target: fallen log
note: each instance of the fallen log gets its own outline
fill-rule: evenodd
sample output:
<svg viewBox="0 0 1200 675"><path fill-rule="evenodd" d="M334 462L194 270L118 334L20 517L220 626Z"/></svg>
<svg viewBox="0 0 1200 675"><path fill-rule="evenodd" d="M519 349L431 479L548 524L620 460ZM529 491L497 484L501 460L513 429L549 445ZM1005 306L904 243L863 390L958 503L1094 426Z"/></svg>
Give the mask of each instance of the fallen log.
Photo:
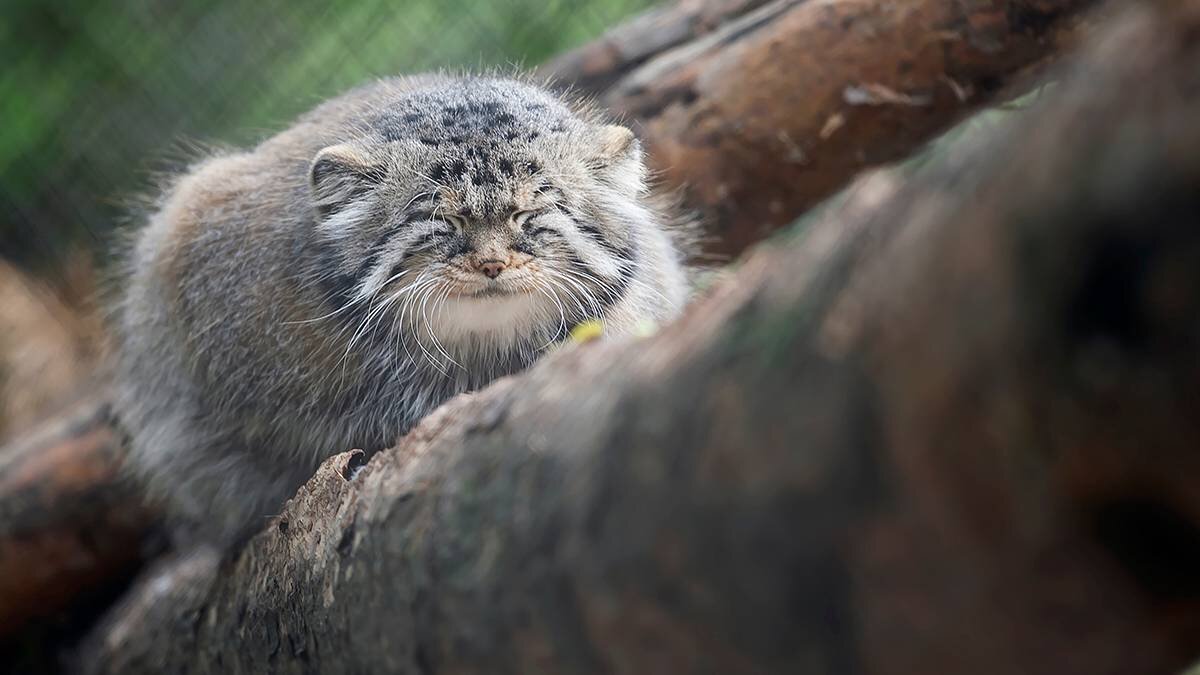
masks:
<svg viewBox="0 0 1200 675"><path fill-rule="evenodd" d="M967 71L946 70L968 85L977 77L997 89L1023 64L1038 63L1062 48L1058 30L1090 3L1054 1L973 3L968 6L956 0L922 0L911 5L915 16L928 18L937 5L950 20L946 26L917 22L898 32L900 23L870 20L868 14L854 14L839 37L806 18L817 12L876 9L887 3L840 0L832 10L829 2L767 3L761 0L683 0L615 30L593 45L553 63L546 71L595 95L616 81L618 85L606 100L638 119L645 107L644 130L659 167L676 167L664 177L692 185L689 205L705 213L716 231L730 236L724 251L736 251L761 232L758 224L788 222L817 197L800 182L762 181L756 204L774 204L782 188L809 195L796 201L785 200L783 211L772 210L774 220L735 221L714 205L713 193L683 170L713 175L771 173L781 176L793 170L793 154L773 152L692 153L685 167L676 160L681 147L669 147L667 136L686 112L674 103L653 111L644 105L655 91L665 91L683 81L707 82L723 62L727 80L755 81L762 73L729 70L738 63L754 66L751 57L779 41L790 50L836 41L846 49L810 58L785 71L772 68L771 82L779 111L771 115L845 138L849 135L825 126L831 109L800 106L788 92L806 90L827 74L851 82L906 87L909 80L891 81L878 74L879 64L895 61L897 43L904 53L919 53L932 40L955 44L946 31L957 30L970 41L944 52ZM90 471L95 484L89 488L90 500L104 496L115 512L142 513L130 521L97 518L85 528L95 541L115 543L91 549L92 565L80 567L73 548L39 548L38 566L55 574L32 574L29 555L0 556L0 578L22 581L0 587L0 635L21 624L20 617L54 612L70 599L71 591L127 573L135 533L124 529L128 524L153 522L117 478L116 470ZM861 145L889 149L872 159L901 155L989 98L973 95L964 102L938 103L908 112L889 105L855 107L851 121L862 119L873 135L862 137ZM54 484L55 478L90 466L100 456L116 468L121 450L105 439L96 446L65 439L63 447L38 446L41 459L22 458L46 473L29 481ZM862 165L855 160L836 159L836 152L856 153L855 146L825 143L808 154L826 192L849 181ZM35 504L43 523L67 523L79 513L76 498L66 494L62 500L43 499ZM742 121L711 116L744 114L747 110L731 107L706 111L704 124L716 123L739 134L739 123L758 124L758 112ZM18 551L24 540L4 539L14 532L35 536L25 525L0 525L0 550ZM1023 22L1008 32L986 19L1009 11ZM887 39L864 44L863 31L865 25L876 26ZM0 503L19 504L24 493L5 492L0 485ZM19 440L0 454L10 456L35 447ZM698 57L690 76L678 69L686 54ZM95 437L86 436L93 430L79 429L80 437L111 439L98 420ZM689 104L693 114L709 99L707 93ZM919 72L931 77L935 67L918 60ZM740 200L752 186L744 183L737 194ZM108 532L105 523L121 523L121 529ZM656 71L664 77L662 87L653 84ZM989 70L985 61L996 57L998 66ZM731 51L728 60L719 58L726 47ZM72 569L80 573L74 581L67 576ZM999 14L986 14L985 5ZM869 54L873 43L880 53Z"/></svg>
<svg viewBox="0 0 1200 675"><path fill-rule="evenodd" d="M873 176L804 234L760 249L684 319L643 342L590 344L558 353L524 374L450 403L362 469L350 453L332 458L234 562L192 555L147 580L97 635L83 657L94 672L455 672L1170 673L1200 653L1200 455L1200 367L1195 348L1200 341L1200 125L1200 2L1135 5L1044 102L997 136L925 169L909 183Z"/></svg>
<svg viewBox="0 0 1200 675"><path fill-rule="evenodd" d="M599 99L610 109L627 115L644 138L653 164L668 185L685 186L689 205L696 208L709 230L711 252L733 256L845 186L860 171L908 156L937 134L1012 89L1013 79L1069 44L1082 11L1098 3L1085 0L985 0L971 3L940 0L777 0L741 16L705 36L659 54L613 84Z"/></svg>

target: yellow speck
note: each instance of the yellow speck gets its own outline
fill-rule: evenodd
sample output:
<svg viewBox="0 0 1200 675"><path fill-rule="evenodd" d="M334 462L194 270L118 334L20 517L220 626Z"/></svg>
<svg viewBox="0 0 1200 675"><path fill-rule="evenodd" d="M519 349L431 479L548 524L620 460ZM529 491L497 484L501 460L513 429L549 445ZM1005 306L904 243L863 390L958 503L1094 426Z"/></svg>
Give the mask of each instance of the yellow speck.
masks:
<svg viewBox="0 0 1200 675"><path fill-rule="evenodd" d="M577 324L571 331L570 336L572 341L578 343L584 343L599 338L604 333L604 327L602 322L597 320L589 320Z"/></svg>

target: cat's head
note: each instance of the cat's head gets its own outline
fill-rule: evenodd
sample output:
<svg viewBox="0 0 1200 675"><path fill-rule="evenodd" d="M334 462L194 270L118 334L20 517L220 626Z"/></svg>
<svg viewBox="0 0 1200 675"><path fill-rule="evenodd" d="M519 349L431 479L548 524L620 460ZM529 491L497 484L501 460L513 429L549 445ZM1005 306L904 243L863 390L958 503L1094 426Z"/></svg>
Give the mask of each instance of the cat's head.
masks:
<svg viewBox="0 0 1200 675"><path fill-rule="evenodd" d="M428 331L435 340L553 340L581 321L603 318L607 308L622 300L637 265L640 228L657 227L652 212L644 206L645 173L640 146L628 128L595 121L577 113L545 89L512 80L465 77L445 86L414 90L363 120L356 136L323 149L311 160L309 177L316 232L341 290L333 302L359 305L371 319L412 331Z"/></svg>

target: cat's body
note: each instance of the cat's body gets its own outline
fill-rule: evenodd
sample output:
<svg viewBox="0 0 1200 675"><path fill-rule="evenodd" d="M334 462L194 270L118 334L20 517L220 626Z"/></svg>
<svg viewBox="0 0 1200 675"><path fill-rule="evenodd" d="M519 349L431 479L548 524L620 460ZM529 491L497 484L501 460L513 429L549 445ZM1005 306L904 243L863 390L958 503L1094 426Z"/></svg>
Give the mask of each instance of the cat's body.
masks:
<svg viewBox="0 0 1200 675"><path fill-rule="evenodd" d="M175 519L203 539L229 542L261 525L326 456L355 447L373 450L386 447L442 401L527 366L582 321L601 319L608 335L628 334L644 321L661 322L675 316L686 298L685 276L677 247L647 198L640 149L627 129L603 124L592 112L571 107L539 87L512 80L434 75L383 80L327 102L251 151L208 158L172 184L131 247L116 322L119 350L116 411L132 440L129 464Z"/></svg>

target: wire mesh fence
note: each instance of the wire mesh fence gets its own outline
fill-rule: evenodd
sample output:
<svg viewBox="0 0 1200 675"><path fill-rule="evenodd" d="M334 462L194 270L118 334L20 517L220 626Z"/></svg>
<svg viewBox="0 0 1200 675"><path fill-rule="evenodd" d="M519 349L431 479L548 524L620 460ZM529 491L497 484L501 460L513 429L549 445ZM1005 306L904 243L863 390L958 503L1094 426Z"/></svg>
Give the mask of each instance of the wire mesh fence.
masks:
<svg viewBox="0 0 1200 675"><path fill-rule="evenodd" d="M648 6L652 0L434 0L329 2L169 0L127 0L119 2L8 0L0 14L0 121L0 257L29 265L55 263L73 246L103 251L109 231L120 221L131 198L150 187L152 173L174 169L195 155L197 145L250 143L286 125L292 117L323 99L376 76L444 68L528 67L593 38L622 19Z"/></svg>

